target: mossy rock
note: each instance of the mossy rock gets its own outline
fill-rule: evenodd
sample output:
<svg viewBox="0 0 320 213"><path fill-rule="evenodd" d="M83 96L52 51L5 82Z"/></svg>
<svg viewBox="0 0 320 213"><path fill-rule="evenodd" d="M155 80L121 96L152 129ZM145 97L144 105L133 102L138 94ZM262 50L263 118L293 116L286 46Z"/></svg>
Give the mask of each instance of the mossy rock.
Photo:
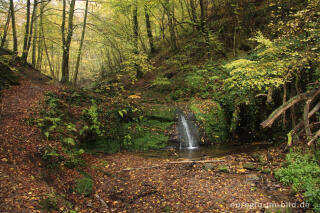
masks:
<svg viewBox="0 0 320 213"><path fill-rule="evenodd" d="M243 163L243 168L249 170L257 170L257 168L254 164L250 163L245 163L244 165Z"/></svg>
<svg viewBox="0 0 320 213"><path fill-rule="evenodd" d="M161 121L162 122L171 122L175 120L176 114L176 109L173 107L166 106L162 105L157 105L152 107L146 111L145 115L148 119Z"/></svg>
<svg viewBox="0 0 320 213"><path fill-rule="evenodd" d="M190 107L196 118L196 119L200 125L200 128L204 130L204 134L206 141L210 142L211 143L220 143L225 142L227 141L229 136L228 131L228 125L226 121L225 113L223 109L220 105L220 104L211 100L201 100L197 99L192 101L191 107Z"/></svg>
<svg viewBox="0 0 320 213"><path fill-rule="evenodd" d="M93 183L92 179L85 177L87 178L84 178L76 180L75 191L78 194L87 196L87 197L91 195L93 190Z"/></svg>
<svg viewBox="0 0 320 213"><path fill-rule="evenodd" d="M6 89L11 85L18 85L19 81L18 82L18 78L10 68L9 66L5 65L5 64L0 62L0 90Z"/></svg>
<svg viewBox="0 0 320 213"><path fill-rule="evenodd" d="M163 135L165 134L149 132L145 132L144 134L137 138L133 139L132 143L133 143L129 148L129 149L138 150L145 150L160 149L166 147L168 144L168 136Z"/></svg>
<svg viewBox="0 0 320 213"><path fill-rule="evenodd" d="M222 165L218 167L218 171L220 172L229 173L230 172L229 167L225 165Z"/></svg>
<svg viewBox="0 0 320 213"><path fill-rule="evenodd" d="M271 173L271 169L269 168L264 168L266 169L262 169L261 172L265 174L270 174Z"/></svg>
<svg viewBox="0 0 320 213"><path fill-rule="evenodd" d="M262 154L257 153L253 153L251 156L255 161L261 163L262 164L266 164L265 156Z"/></svg>

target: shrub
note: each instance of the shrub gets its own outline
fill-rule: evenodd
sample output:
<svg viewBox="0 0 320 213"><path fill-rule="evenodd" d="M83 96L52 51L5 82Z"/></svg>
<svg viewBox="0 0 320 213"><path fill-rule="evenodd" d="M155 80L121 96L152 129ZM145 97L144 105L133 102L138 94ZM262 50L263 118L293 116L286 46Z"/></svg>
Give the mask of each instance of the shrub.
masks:
<svg viewBox="0 0 320 213"><path fill-rule="evenodd" d="M84 178L76 180L75 188L75 192L80 195L84 195L88 197L89 196L92 194L93 188L93 183L92 179L91 179L87 177Z"/></svg>
<svg viewBox="0 0 320 213"><path fill-rule="evenodd" d="M305 193L304 194L306 201L312 204L316 212L320 212L320 188L319 190L320 182L320 167L315 159L314 155L309 154L305 154L290 152L292 153L287 154L286 158L286 162L283 167L275 171L275 175L277 179L285 185L291 185L293 191Z"/></svg>
<svg viewBox="0 0 320 213"><path fill-rule="evenodd" d="M64 158L58 151L57 149L49 146L45 146L47 147L40 147L39 149L39 153L44 164L46 168L52 169L56 169L59 168L60 164L63 162Z"/></svg>
<svg viewBox="0 0 320 213"><path fill-rule="evenodd" d="M48 192L46 199L45 199L40 202L40 206L45 209L48 210L53 209L57 210L58 208L57 197L55 193L53 192L49 193Z"/></svg>

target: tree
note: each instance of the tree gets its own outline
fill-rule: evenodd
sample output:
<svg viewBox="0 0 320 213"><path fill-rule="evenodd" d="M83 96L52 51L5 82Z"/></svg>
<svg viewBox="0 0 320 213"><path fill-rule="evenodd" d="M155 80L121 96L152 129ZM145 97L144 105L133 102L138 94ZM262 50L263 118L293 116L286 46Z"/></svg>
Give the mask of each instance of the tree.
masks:
<svg viewBox="0 0 320 213"><path fill-rule="evenodd" d="M151 53L155 53L155 50L153 40L153 36L151 26L150 18L147 4L145 2L144 6L145 18L146 22L146 26L148 38L149 39L150 51Z"/></svg>
<svg viewBox="0 0 320 213"><path fill-rule="evenodd" d="M163 5L166 12L167 18L168 18L168 22L170 37L171 46L173 50L175 50L179 47L177 47L177 42L175 29L174 22L174 8L173 3L170 3L169 0L166 0L164 5Z"/></svg>
<svg viewBox="0 0 320 213"><path fill-rule="evenodd" d="M25 29L24 42L23 47L22 58L25 62L27 59L27 58L28 52L27 54L28 48L28 42L30 26L29 27L30 23L30 0L27 0L27 5L26 22Z"/></svg>
<svg viewBox="0 0 320 213"><path fill-rule="evenodd" d="M62 74L61 83L65 83L69 81L69 64L70 48L73 32L73 20L75 4L75 0L71 0L68 17L68 27L67 34L65 33L66 17L66 0L63 0L62 20L61 30L62 38L62 49L63 53L62 60L62 64L61 68Z"/></svg>
<svg viewBox="0 0 320 213"><path fill-rule="evenodd" d="M6 40L8 32L10 22L11 18L11 11L9 8L6 21L3 34L1 39L1 43L0 46L3 47L4 47Z"/></svg>
<svg viewBox="0 0 320 213"><path fill-rule="evenodd" d="M137 0L135 0L133 3L133 54L137 56L139 55L138 42L139 31L138 18L138 7ZM142 77L143 75L143 74L138 64L136 62L135 64L136 72L136 76L138 79Z"/></svg>
<svg viewBox="0 0 320 213"><path fill-rule="evenodd" d="M10 0L10 4L11 18L12 23L13 39L13 51L16 55L18 51L17 31L16 33L15 15L15 12L13 0Z"/></svg>
<svg viewBox="0 0 320 213"><path fill-rule="evenodd" d="M77 78L79 69L80 61L82 50L82 48L85 36L86 26L87 21L88 5L88 0L86 0L86 3L84 17L82 33L80 42L79 49L77 54L77 58L75 71L73 81L73 86L76 87Z"/></svg>

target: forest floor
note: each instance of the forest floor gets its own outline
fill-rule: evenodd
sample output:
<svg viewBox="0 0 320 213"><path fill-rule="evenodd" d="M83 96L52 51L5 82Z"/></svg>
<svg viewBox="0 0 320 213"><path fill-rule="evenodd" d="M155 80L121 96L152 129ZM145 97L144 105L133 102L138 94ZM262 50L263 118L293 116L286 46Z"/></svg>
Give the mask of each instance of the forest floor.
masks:
<svg viewBox="0 0 320 213"><path fill-rule="evenodd" d="M60 90L58 86L22 80L19 86L13 86L9 89L1 92L0 115L1 120L0 131L0 212L48 212L40 207L40 202L54 189L58 188L57 193L64 193L64 199L70 201L78 212L246 212L265 212L266 205L280 205L293 200L289 195L289 189L281 187L272 175L272 171L279 166L283 158L279 153L272 149L259 153L265 156L265 160L258 162L249 154L235 154L217 158L203 158L204 162L182 162L182 158L178 163L176 158L156 158L144 157L136 153L124 152L111 155L100 154L96 155L84 154L88 165L86 171L94 181L94 195L88 198L70 192L69 184L74 176L79 176L79 173L65 169L62 174L55 175L55 180L50 181L45 177L37 149L46 142L41 139L39 130L35 127L27 125L26 120L31 114L37 112L46 92ZM62 205L50 212L63 212L67 207ZM254 168L244 169L246 163L250 163ZM300 197L295 197L294 201L299 201Z"/></svg>

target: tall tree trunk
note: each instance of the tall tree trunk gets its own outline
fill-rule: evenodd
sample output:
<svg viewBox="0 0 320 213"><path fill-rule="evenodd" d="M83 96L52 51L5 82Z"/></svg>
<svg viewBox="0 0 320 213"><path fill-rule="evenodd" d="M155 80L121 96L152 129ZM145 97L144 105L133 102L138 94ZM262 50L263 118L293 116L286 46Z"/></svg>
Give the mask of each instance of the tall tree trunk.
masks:
<svg viewBox="0 0 320 213"><path fill-rule="evenodd" d="M86 26L87 19L88 7L88 0L86 0L85 12L84 17L82 33L81 37L80 44L77 56L76 66L73 80L73 86L76 87L78 73L80 62L82 50L82 48L85 36Z"/></svg>
<svg viewBox="0 0 320 213"><path fill-rule="evenodd" d="M38 37L37 54L37 63L36 61L37 67L35 67L39 70L41 70L42 62L42 51L43 37L42 30L43 19L44 7L44 3L42 0L40 3L40 11L39 18L40 16L38 30L39 34Z"/></svg>
<svg viewBox="0 0 320 213"><path fill-rule="evenodd" d="M37 0L34 0L33 9L31 19L29 34L28 39L26 53L26 59L28 58L28 54L31 46L31 41L33 37L32 38L33 34L33 28L36 17L37 5L38 5Z"/></svg>
<svg viewBox="0 0 320 213"><path fill-rule="evenodd" d="M134 48L133 52L136 56L137 55L139 54L138 45L139 28L138 21L138 8L137 1L135 0L133 7L133 48ZM143 73L142 73L140 68L138 64L135 64L136 72L136 76L138 79L142 77Z"/></svg>
<svg viewBox="0 0 320 213"><path fill-rule="evenodd" d="M206 0L201 0L199 1L200 5L201 12L200 25L201 32L203 35L206 43L207 49L207 56L209 59L211 55L210 52L211 48L210 45L209 32L206 25L207 14L206 10L208 9L206 8L207 2L204 1Z"/></svg>
<svg viewBox="0 0 320 213"><path fill-rule="evenodd" d="M4 28L3 36L2 37L0 46L3 47L4 47L6 40L9 27L11 16L11 11L9 8L7 18Z"/></svg>
<svg viewBox="0 0 320 213"><path fill-rule="evenodd" d="M38 38L37 40L38 32L38 25L37 10L35 13L34 25L33 29L34 28L33 38L32 45L32 64L35 68L36 66L36 56L37 42Z"/></svg>
<svg viewBox="0 0 320 213"><path fill-rule="evenodd" d="M192 22L197 26L196 28L198 29L198 25L197 16L196 9L195 5L194 0L190 0L191 14L192 15L191 18Z"/></svg>
<svg viewBox="0 0 320 213"><path fill-rule="evenodd" d="M150 18L147 5L145 3L144 8L145 14L146 26L148 38L149 39L150 49L151 54L156 52L155 51L153 40L153 36L151 26Z"/></svg>
<svg viewBox="0 0 320 213"><path fill-rule="evenodd" d="M169 0L166 0L165 9L167 14L168 20L169 30L170 34L170 38L172 49L175 50L177 49L177 43L175 31L175 27L173 21L173 10L171 11L170 3Z"/></svg>
<svg viewBox="0 0 320 213"><path fill-rule="evenodd" d="M26 22L25 29L24 42L23 47L22 58L25 62L27 59L27 50L29 34L30 22L30 0L27 0L27 5Z"/></svg>
<svg viewBox="0 0 320 213"><path fill-rule="evenodd" d="M63 13L62 28L62 39L63 49L62 64L61 68L62 70L62 74L61 83L65 83L69 81L69 62L70 48L73 32L73 20L75 4L75 0L71 0L69 12L68 17L68 26L67 37L65 37L65 31L66 11L66 0L63 0Z"/></svg>
<svg viewBox="0 0 320 213"><path fill-rule="evenodd" d="M46 41L46 40L43 28L43 23L41 23L41 29L43 37L44 50L45 50L47 61L49 66L50 72L52 78L55 79L54 70L53 70L51 61L49 55L47 46ZM42 18L41 21L43 20Z"/></svg>
<svg viewBox="0 0 320 213"><path fill-rule="evenodd" d="M16 55L18 51L17 36L16 30L15 17L14 5L13 0L10 0L10 4L11 16L12 25L13 37L13 50Z"/></svg>
<svg viewBox="0 0 320 213"><path fill-rule="evenodd" d="M286 103L287 99L287 85L286 82L283 86L283 97L282 104ZM285 129L287 125L286 112L283 112L283 127L281 128Z"/></svg>

